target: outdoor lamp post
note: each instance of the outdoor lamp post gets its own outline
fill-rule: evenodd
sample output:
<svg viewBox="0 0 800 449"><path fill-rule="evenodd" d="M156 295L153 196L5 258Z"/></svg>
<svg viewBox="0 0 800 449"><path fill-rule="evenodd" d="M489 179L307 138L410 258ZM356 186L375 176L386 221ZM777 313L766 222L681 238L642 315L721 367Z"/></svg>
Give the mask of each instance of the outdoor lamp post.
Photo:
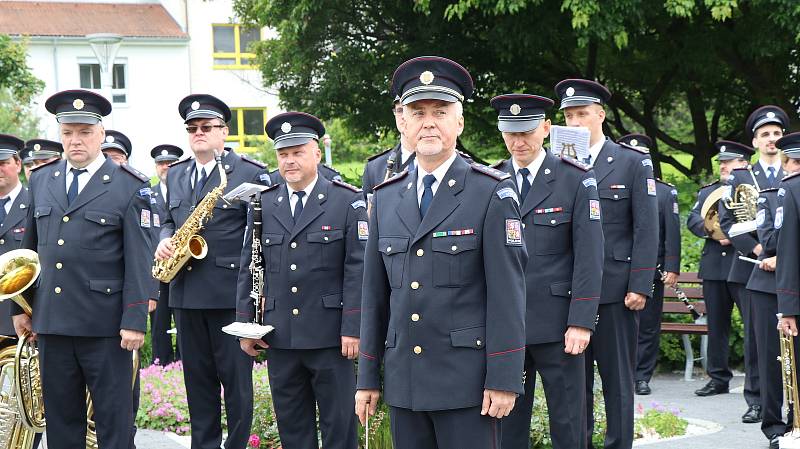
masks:
<svg viewBox="0 0 800 449"><path fill-rule="evenodd" d="M103 95L113 104L113 69L115 59L123 38L121 35L110 33L97 33L85 35L100 65L101 77L101 90ZM104 119L106 129L113 128L113 111L110 115Z"/></svg>

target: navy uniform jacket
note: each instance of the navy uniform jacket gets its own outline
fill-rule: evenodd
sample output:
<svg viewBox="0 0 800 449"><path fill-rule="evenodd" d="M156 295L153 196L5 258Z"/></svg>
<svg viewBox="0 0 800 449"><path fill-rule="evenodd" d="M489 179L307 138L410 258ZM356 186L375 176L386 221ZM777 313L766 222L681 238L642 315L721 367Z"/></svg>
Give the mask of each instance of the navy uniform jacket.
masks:
<svg viewBox="0 0 800 449"><path fill-rule="evenodd" d="M754 267L752 263L744 261L738 259L738 255L742 255L752 258L756 257L753 251L759 243L755 233L746 233L734 237L730 237L731 242L737 253L734 257L731 266L730 272L727 278L728 282L733 282L741 284L747 284ZM726 184L730 189L732 197L736 189L741 184L753 184L752 178L749 172L746 168L737 168L732 171ZM725 234L729 236L729 232L732 226L737 223L736 219L733 213L720 201L718 205L720 227Z"/></svg>
<svg viewBox="0 0 800 449"><path fill-rule="evenodd" d="M368 158L364 170L362 177L362 187L365 197L373 192L373 188L377 185L383 182L386 176L387 166L389 157L394 156L394 160L392 172L396 174L400 173L405 167L402 166L401 144L397 143L395 146Z"/></svg>
<svg viewBox="0 0 800 449"><path fill-rule="evenodd" d="M169 306L175 308L198 309L236 309L235 291L247 217L247 203L240 201L229 204L220 199L213 209L213 217L200 233L208 245L208 253L202 260L192 259L185 265L170 283ZM195 167L194 157L171 164L167 180L167 200L168 208L162 224L161 239L171 237L177 228L183 225L195 206L191 177ZM228 148L228 153L221 159L227 178L226 193L245 182L269 185L269 179L263 164L240 156ZM218 167L210 175L203 188L199 201L210 191L219 185L220 180Z"/></svg>
<svg viewBox="0 0 800 449"><path fill-rule="evenodd" d="M151 206L153 217L152 237L153 241L152 243L153 253L154 253L160 241L161 227L166 214L167 207L165 198L161 191L161 182L159 182L151 188L152 192L151 199ZM162 287L162 283L154 278L153 281L153 291L152 298L157 300L161 298L160 290ZM168 289L168 284L164 284L163 287Z"/></svg>
<svg viewBox="0 0 800 449"><path fill-rule="evenodd" d="M797 173L784 178L779 185L778 198L778 205L775 216L774 225L778 230L778 261L776 268L778 307L779 312L787 316L800 316L800 177Z"/></svg>
<svg viewBox="0 0 800 449"><path fill-rule="evenodd" d="M678 200L678 193L674 186L659 179L656 180L659 223L659 235L658 264L663 272L669 272L680 273L681 247L681 241L680 230L681 226L679 213Z"/></svg>
<svg viewBox="0 0 800 449"><path fill-rule="evenodd" d="M22 247L37 251L42 268L37 287L26 291L26 298L32 299L34 333L87 337L117 337L121 329L146 332L148 300L152 289L150 270L152 258L150 249L152 220L150 208L150 191L148 178L127 165L118 166L107 158L72 203L67 205L65 160L58 160L35 168L30 181L31 200L28 209L28 223ZM22 313L17 307L13 313Z"/></svg>
<svg viewBox="0 0 800 449"><path fill-rule="evenodd" d="M358 389L380 389L381 360L384 364L384 398L387 405L420 411L465 408L481 405L485 388L523 393L522 381L525 343L525 296L524 267L527 259L514 187L507 174L477 164L471 165L458 155L441 182L424 219L420 220L415 173L404 172L376 188L365 259Z"/></svg>
<svg viewBox="0 0 800 449"><path fill-rule="evenodd" d="M651 160L648 154L632 147L617 144L607 139L594 165L603 218L602 223L605 247L601 303L623 302L628 291L652 297L653 282L658 249L658 238L656 189Z"/></svg>
<svg viewBox="0 0 800 449"><path fill-rule="evenodd" d="M342 181L341 174L336 170L322 163L318 163L318 172L321 176L330 181L336 180L338 181ZM279 184L284 182L284 181L277 168L269 173L269 177L272 184Z"/></svg>
<svg viewBox="0 0 800 449"><path fill-rule="evenodd" d="M265 284L264 323L276 327L264 340L272 347L279 349L315 349L341 346L341 336L359 337L364 251L368 233L365 201L360 190L339 181L329 181L320 175L296 225L292 217L286 184L274 185L262 194L262 231L261 235L262 255L265 265ZM254 311L253 302L249 296L252 286L252 277L250 272L252 233L248 231L246 243L243 249L238 289L237 320L247 322L252 321ZM248 230L253 230L251 217Z"/></svg>
<svg viewBox="0 0 800 449"><path fill-rule="evenodd" d="M8 214L0 227L0 254L4 254L9 251L20 248L22 244L22 240L27 226L26 221L30 200L30 196L28 188L23 186L12 205ZM0 335L11 336L16 336L11 317L12 303L12 299L10 299L0 302Z"/></svg>
<svg viewBox="0 0 800 449"><path fill-rule="evenodd" d="M758 240L762 245L763 251L757 260L761 260L777 255L777 247L778 233L775 227L775 212L778 206L778 188L762 189L758 200L757 225ZM754 266L751 276L747 284L747 289L772 294L776 294L776 279L775 272L769 272Z"/></svg>
<svg viewBox="0 0 800 449"><path fill-rule="evenodd" d="M763 168L759 162L756 162L752 168L760 189L764 189L769 188L769 184L767 178L767 172ZM790 174L781 167L776 174L776 180L774 185L776 189L781 179Z"/></svg>
<svg viewBox="0 0 800 449"><path fill-rule="evenodd" d="M602 280L603 250L604 246L599 203L594 173L589 167L571 159L563 159L548 152L521 207L525 244L529 257L525 272L527 301L526 318L527 345L563 341L567 326L576 326L594 330ZM510 174L513 182L516 176L511 160L505 160L493 167Z"/></svg>
<svg viewBox="0 0 800 449"><path fill-rule="evenodd" d="M693 234L705 240L704 246L702 251L698 276L700 279L712 281L727 281L728 276L735 251L732 246L723 246L717 241L707 236L704 226L704 218L701 214L702 207L707 197L715 190L721 187L721 183L718 180L701 188L698 194L698 198L687 218L687 227Z"/></svg>

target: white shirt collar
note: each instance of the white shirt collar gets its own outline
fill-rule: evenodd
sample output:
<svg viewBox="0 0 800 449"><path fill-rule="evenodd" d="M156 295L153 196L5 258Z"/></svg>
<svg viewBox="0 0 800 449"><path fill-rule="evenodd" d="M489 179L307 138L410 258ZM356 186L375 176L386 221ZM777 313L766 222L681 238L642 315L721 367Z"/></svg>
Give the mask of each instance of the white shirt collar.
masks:
<svg viewBox="0 0 800 449"><path fill-rule="evenodd" d="M105 162L106 158L101 152L90 164L84 167L87 171L88 176L82 176L78 179L84 179L88 180L100 169ZM66 170L67 174L72 174L71 169L75 167L66 159Z"/></svg>
<svg viewBox="0 0 800 449"><path fill-rule="evenodd" d="M213 157L208 163L202 164L195 158L195 167L196 173L199 177L202 169L205 169L206 176L210 176L216 164L216 161Z"/></svg>
<svg viewBox="0 0 800 449"><path fill-rule="evenodd" d="M404 147L401 144L401 164L405 164L409 157L413 154L415 154L413 152L408 150Z"/></svg>
<svg viewBox="0 0 800 449"><path fill-rule="evenodd" d="M22 183L18 182L16 186L11 190L7 196L9 199L5 205L6 212L10 212L11 207L15 201L16 198L19 194L22 189Z"/></svg>
<svg viewBox="0 0 800 449"><path fill-rule="evenodd" d="M591 156L591 163L593 166L596 162L600 152L602 148L606 141L605 135L597 142L589 147L589 152Z"/></svg>
<svg viewBox="0 0 800 449"><path fill-rule="evenodd" d="M763 160L759 160L758 162L761 166L765 174L766 175L770 174L768 168L772 166L775 170L775 175L778 176L780 175L782 168L781 162L779 159L776 164L769 165L764 162Z"/></svg>
<svg viewBox="0 0 800 449"><path fill-rule="evenodd" d="M425 175L432 174L436 180L431 187L434 194L434 196L445 175L458 155L456 151L453 151L452 155L440 165L430 173L426 172L421 165L417 165L417 186L418 202L421 201L422 195L424 192L424 186L423 179Z"/></svg>
<svg viewBox="0 0 800 449"><path fill-rule="evenodd" d="M314 188L316 183L318 180L318 173L307 187L301 190L305 192L304 201L305 205L305 200L309 197ZM288 194L290 201L294 201L292 199L297 197L293 195L296 191L290 187L287 182L287 188Z"/></svg>
<svg viewBox="0 0 800 449"><path fill-rule="evenodd" d="M527 168L530 172L528 179L530 183L534 180L545 159L546 154L546 150L542 147L534 160L529 163L526 167L521 167L512 156L512 164L515 174L518 179L518 185L521 181L518 171L522 168Z"/></svg>

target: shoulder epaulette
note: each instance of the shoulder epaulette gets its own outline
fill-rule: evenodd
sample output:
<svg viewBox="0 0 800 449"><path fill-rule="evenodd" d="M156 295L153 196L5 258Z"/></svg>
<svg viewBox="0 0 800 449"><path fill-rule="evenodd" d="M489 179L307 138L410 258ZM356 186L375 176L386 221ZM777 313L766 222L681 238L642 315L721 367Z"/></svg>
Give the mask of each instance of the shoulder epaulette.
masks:
<svg viewBox="0 0 800 449"><path fill-rule="evenodd" d="M280 169L276 168L275 169L269 172L269 175L279 174L279 170Z"/></svg>
<svg viewBox="0 0 800 449"><path fill-rule="evenodd" d="M393 150L394 150L395 147L391 147L383 151L373 155L367 158L367 161L371 161Z"/></svg>
<svg viewBox="0 0 800 449"><path fill-rule="evenodd" d="M345 188L354 192L361 192L362 190L357 187L345 182L340 180L334 179L335 180L331 180L332 184Z"/></svg>
<svg viewBox="0 0 800 449"><path fill-rule="evenodd" d="M180 159L171 163L169 166L170 167L176 166L191 160L193 159L189 157L189 158Z"/></svg>
<svg viewBox="0 0 800 449"><path fill-rule="evenodd" d="M55 159L53 160L38 166L36 166L32 168L31 169L32 172L36 171L44 167L46 167L54 163L55 162L61 161L63 159Z"/></svg>
<svg viewBox="0 0 800 449"><path fill-rule="evenodd" d="M391 184L400 180L404 178L408 175L408 169L406 169L396 175L391 177L383 182L373 187L373 191L377 190L383 187Z"/></svg>
<svg viewBox="0 0 800 449"><path fill-rule="evenodd" d="M671 188L675 188L675 185L674 185L659 178L655 178L658 182L663 184Z"/></svg>
<svg viewBox="0 0 800 449"><path fill-rule="evenodd" d="M245 155L240 155L240 156L242 160L250 163L262 169L267 168L266 164L251 158Z"/></svg>
<svg viewBox="0 0 800 449"><path fill-rule="evenodd" d="M797 178L798 175L800 175L800 172L796 172L791 174L790 174L783 178L782 177L782 181L788 181L786 180Z"/></svg>
<svg viewBox="0 0 800 449"><path fill-rule="evenodd" d="M472 156L465 152L458 149L456 149L456 151L458 154L459 155L466 160L471 163L475 163L473 158L472 157Z"/></svg>
<svg viewBox="0 0 800 449"><path fill-rule="evenodd" d="M474 163L469 165L473 170L491 177L499 181L510 178L510 176L508 173L480 164Z"/></svg>
<svg viewBox="0 0 800 449"><path fill-rule="evenodd" d="M710 187L720 182L720 180L718 179L702 186L702 188Z"/></svg>
<svg viewBox="0 0 800 449"><path fill-rule="evenodd" d="M648 154L650 153L648 149L641 147L632 146L626 143L618 143L618 145L624 148L635 151L642 154Z"/></svg>
<svg viewBox="0 0 800 449"><path fill-rule="evenodd" d="M746 171L752 168L752 167L747 166L749 167L738 167L731 170L733 171Z"/></svg>
<svg viewBox="0 0 800 449"><path fill-rule="evenodd" d="M563 162L580 169L585 172L588 172L592 168L591 166L571 157L566 156L562 156L558 155L559 159Z"/></svg>
<svg viewBox="0 0 800 449"><path fill-rule="evenodd" d="M773 187L771 188L765 188L760 190L759 193L763 193L768 192L777 191L780 189L777 187Z"/></svg>
<svg viewBox="0 0 800 449"><path fill-rule="evenodd" d="M330 171L339 175L341 175L341 174L338 170L323 163L319 164L325 169L330 170Z"/></svg>
<svg viewBox="0 0 800 449"><path fill-rule="evenodd" d="M262 191L262 193L268 192L275 189L276 188L282 184L279 183L276 183L269 185L267 188Z"/></svg>
<svg viewBox="0 0 800 449"><path fill-rule="evenodd" d="M143 182L148 180L151 179L139 171L127 164L120 165L120 167L125 171L131 174Z"/></svg>
<svg viewBox="0 0 800 449"><path fill-rule="evenodd" d="M501 160L489 166L494 169L500 170L500 167L507 161L505 160Z"/></svg>

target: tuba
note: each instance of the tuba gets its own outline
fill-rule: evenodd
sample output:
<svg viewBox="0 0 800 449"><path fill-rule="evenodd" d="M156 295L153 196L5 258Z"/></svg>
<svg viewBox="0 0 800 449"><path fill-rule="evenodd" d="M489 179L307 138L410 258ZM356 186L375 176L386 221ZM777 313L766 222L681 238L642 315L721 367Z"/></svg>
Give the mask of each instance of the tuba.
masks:
<svg viewBox="0 0 800 449"><path fill-rule="evenodd" d="M216 163L220 178L220 184L209 192L196 206L186 221L175 233L171 238L175 248L174 254L170 257L162 260L155 260L152 269L152 276L161 282L168 283L174 278L190 258L203 259L208 252L207 243L199 233L212 218L214 205L221 199L228 181L223 167L220 154L215 154Z"/></svg>
<svg viewBox="0 0 800 449"><path fill-rule="evenodd" d="M24 425L19 412L18 399L14 390L14 363L16 351L16 345L0 349L0 449L30 449L34 443L35 432ZM7 337L0 337L1 340Z"/></svg>

